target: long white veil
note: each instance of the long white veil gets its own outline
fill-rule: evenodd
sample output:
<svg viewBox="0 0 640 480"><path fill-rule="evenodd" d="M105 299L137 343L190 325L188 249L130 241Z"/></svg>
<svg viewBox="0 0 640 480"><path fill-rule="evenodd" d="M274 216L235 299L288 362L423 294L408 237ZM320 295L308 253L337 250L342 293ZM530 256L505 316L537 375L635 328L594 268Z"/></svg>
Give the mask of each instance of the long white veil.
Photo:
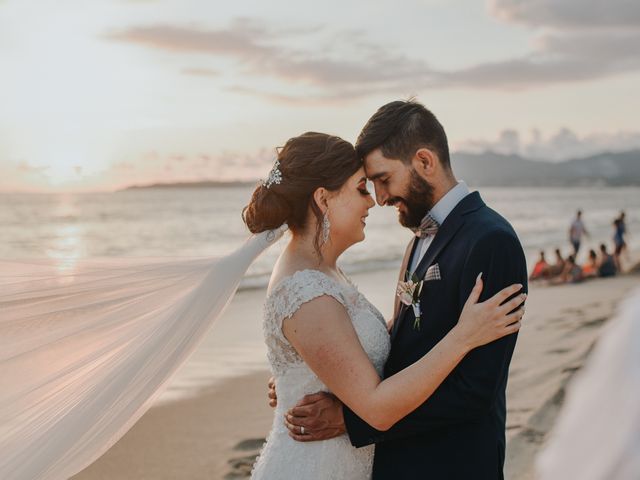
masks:
<svg viewBox="0 0 640 480"><path fill-rule="evenodd" d="M56 272L51 265L0 261L0 478L4 480L23 479L66 479L92 463L126 433L151 405L173 374L187 359L232 298L245 272L259 254L282 236L284 227L252 236L241 248L223 258L168 261L113 260L80 262L71 273Z"/></svg>

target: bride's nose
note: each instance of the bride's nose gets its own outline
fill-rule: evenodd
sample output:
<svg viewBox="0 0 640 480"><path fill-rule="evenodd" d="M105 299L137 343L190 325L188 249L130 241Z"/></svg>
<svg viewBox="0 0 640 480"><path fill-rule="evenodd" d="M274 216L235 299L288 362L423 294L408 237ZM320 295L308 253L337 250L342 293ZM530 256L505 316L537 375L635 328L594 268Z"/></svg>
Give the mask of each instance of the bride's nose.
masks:
<svg viewBox="0 0 640 480"><path fill-rule="evenodd" d="M375 207L375 199L374 201L373 197L369 196L368 198L367 205L367 210L371 209L374 205Z"/></svg>

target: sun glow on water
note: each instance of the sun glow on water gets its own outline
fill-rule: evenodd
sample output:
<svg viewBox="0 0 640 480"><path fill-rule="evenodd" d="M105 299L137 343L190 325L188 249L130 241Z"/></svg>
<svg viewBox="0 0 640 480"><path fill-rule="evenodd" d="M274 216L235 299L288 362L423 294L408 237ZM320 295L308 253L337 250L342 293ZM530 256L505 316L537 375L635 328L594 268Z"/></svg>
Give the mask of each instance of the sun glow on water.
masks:
<svg viewBox="0 0 640 480"><path fill-rule="evenodd" d="M78 259L86 255L85 246L85 235L86 225L79 223L80 213L78 202L78 197L71 194L64 194L57 197L57 204L53 210L53 217L57 219L53 234L45 253L48 257L54 261L58 271L62 273L68 273L73 271Z"/></svg>

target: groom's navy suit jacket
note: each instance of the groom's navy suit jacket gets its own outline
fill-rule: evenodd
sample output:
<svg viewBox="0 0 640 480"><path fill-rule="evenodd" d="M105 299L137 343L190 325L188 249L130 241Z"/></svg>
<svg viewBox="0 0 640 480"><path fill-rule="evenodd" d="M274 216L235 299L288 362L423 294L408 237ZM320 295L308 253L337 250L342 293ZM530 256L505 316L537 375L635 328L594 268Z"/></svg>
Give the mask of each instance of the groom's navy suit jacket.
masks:
<svg viewBox="0 0 640 480"><path fill-rule="evenodd" d="M502 479L505 453L506 386L509 366L518 334L513 334L471 351L426 402L385 432L375 430L344 406L345 422L352 443L357 447L376 443L373 479L485 480ZM391 335L391 350L385 368L385 378L395 374L418 360L433 348L456 324L478 274L483 271L484 286L480 301L485 300L510 284L521 283L527 290L527 271L524 253L514 230L504 218L485 205L478 193L474 192L462 199L444 221L415 272L422 279L430 266L438 264L441 279L425 281L420 296L422 315L420 329L414 329L414 310L397 303ZM418 242L414 239L407 248L401 272L402 277Z"/></svg>

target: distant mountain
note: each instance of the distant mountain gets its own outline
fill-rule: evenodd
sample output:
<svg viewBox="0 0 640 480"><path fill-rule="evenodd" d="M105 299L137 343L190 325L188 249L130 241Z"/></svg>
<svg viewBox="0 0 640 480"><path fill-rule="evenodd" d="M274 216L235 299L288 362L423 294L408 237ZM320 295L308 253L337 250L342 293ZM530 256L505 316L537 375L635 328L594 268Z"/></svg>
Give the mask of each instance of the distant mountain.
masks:
<svg viewBox="0 0 640 480"><path fill-rule="evenodd" d="M462 179L473 186L619 186L640 185L640 149L617 153L603 153L583 158L578 158L556 163L525 158L517 155L506 155L488 151L483 153L453 152L452 157L452 167L457 178ZM248 187L256 185L256 181L230 182L209 181L195 182L159 183L148 185L128 187L124 190L155 188L203 188Z"/></svg>
<svg viewBox="0 0 640 480"><path fill-rule="evenodd" d="M603 153L583 158L578 158L556 163L529 159L516 155L505 155L493 152L475 153L456 152L452 154L452 166L456 177L462 179L475 186L611 186L640 185L640 149L617 153Z"/></svg>
<svg viewBox="0 0 640 480"><path fill-rule="evenodd" d="M640 150L634 150L632 151L617 153L603 153L584 158L570 160L561 164L566 167L567 173L572 176L584 179L606 179L608 185L640 185Z"/></svg>

